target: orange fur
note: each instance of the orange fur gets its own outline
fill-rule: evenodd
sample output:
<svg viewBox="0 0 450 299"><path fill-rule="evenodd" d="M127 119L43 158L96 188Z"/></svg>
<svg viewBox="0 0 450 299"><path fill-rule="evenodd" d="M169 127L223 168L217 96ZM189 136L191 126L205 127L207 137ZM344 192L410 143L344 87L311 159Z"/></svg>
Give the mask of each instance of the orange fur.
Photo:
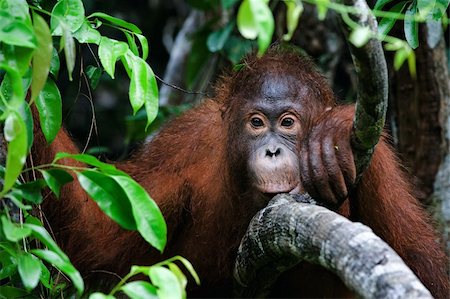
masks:
<svg viewBox="0 0 450 299"><path fill-rule="evenodd" d="M97 283L102 277L97 271L104 270L124 275L133 264L151 264L168 257L179 254L190 260L202 279L202 287L190 294L198 296L230 296L232 281L231 273L237 248L251 218L265 204L247 183L245 175L239 165L242 153L234 151L236 142L246 142L239 139L240 133L237 126L236 115L242 108L242 103L236 100L236 94L241 94L244 102L246 93L252 93L252 85L245 77L248 72L259 74L263 72L288 73L310 86L309 102L305 102L304 128L326 107L335 105L332 94L323 77L317 73L311 63L292 54L276 54L272 53L260 59L249 60L246 67L249 71L234 74L222 80L217 89L216 99L209 99L168 124L150 143L145 145L128 161L117 163L117 167L127 172L150 193L161 209L168 224L168 241L166 250L162 256L144 242L136 232L125 231L103 214L95 203L90 199L76 182L64 186L60 200L45 200L43 209L58 242L88 282ZM445 272L445 259L437 243L427 215L419 208L390 149L383 140L377 147L373 160L357 189L357 195L344 205L342 213L368 224L399 253L437 298L444 298L448 289ZM55 141L48 147L39 129L35 129L35 142L32 153L35 164L49 163L57 151L77 152L75 147L65 131L61 131ZM328 288L321 284L321 274L313 276L300 269L308 280L308 289L316 283L315 290ZM334 117L345 122L351 121L353 109L337 110ZM326 295L337 296L348 294L339 286L331 286L331 280ZM306 291L289 295L312 295Z"/></svg>

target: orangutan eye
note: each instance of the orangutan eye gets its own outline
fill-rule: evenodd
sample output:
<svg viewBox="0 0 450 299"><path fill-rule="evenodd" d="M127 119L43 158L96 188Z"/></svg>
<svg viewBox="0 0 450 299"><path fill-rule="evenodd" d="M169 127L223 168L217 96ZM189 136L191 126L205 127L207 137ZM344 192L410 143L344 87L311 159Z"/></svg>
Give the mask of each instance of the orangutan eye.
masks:
<svg viewBox="0 0 450 299"><path fill-rule="evenodd" d="M252 117L250 121L253 127L258 128L264 126L264 123L262 119L258 117Z"/></svg>
<svg viewBox="0 0 450 299"><path fill-rule="evenodd" d="M291 127L294 123L294 119L289 117L287 117L283 119L281 123L281 126L284 127Z"/></svg>

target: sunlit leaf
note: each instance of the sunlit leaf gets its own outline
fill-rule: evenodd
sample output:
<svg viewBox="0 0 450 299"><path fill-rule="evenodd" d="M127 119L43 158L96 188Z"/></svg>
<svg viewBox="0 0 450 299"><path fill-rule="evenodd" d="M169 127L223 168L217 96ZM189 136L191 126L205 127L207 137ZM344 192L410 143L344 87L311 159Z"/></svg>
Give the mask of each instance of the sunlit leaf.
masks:
<svg viewBox="0 0 450 299"><path fill-rule="evenodd" d="M129 283L128 283L121 287L121 291L123 291L126 295L132 299L140 299L144 298L149 299L153 298L156 299L158 298L157 294L157 290L156 287L145 281L134 281Z"/></svg>
<svg viewBox="0 0 450 299"><path fill-rule="evenodd" d="M241 4L238 12L237 21L239 31L246 39L254 39L258 36L258 55L262 55L270 44L274 30L274 18L270 9L266 1L256 0L244 0Z"/></svg>
<svg viewBox="0 0 450 299"><path fill-rule="evenodd" d="M38 45L38 48L34 52L32 61L33 65L32 72L31 97L32 102L40 92L44 86L50 69L53 48L52 43L52 37L48 26L46 21L42 17L37 14L33 14L34 22L34 28Z"/></svg>
<svg viewBox="0 0 450 299"><path fill-rule="evenodd" d="M125 31L122 33L124 33L127 39L127 42L130 50L137 56L139 56L139 51L133 35L130 33Z"/></svg>
<svg viewBox="0 0 450 299"><path fill-rule="evenodd" d="M414 18L418 9L414 3L410 4L406 11L405 15L404 26L404 30L406 39L410 47L414 49L418 47L419 43L418 36L418 23Z"/></svg>
<svg viewBox="0 0 450 299"><path fill-rule="evenodd" d="M388 17L383 17L385 18L382 18L378 25L378 32L380 35L383 40L385 37L390 31L398 19L394 18ZM401 13L404 9L407 3L406 1L402 1L393 6L390 10L390 12Z"/></svg>
<svg viewBox="0 0 450 299"><path fill-rule="evenodd" d="M316 3L317 7L318 15L319 20L323 21L326 17L326 15L328 10L328 6L330 2L330 0L317 0Z"/></svg>
<svg viewBox="0 0 450 299"><path fill-rule="evenodd" d="M81 186L106 214L125 229L133 230L137 229L130 202L120 185L108 175L90 170L77 173L78 180Z"/></svg>
<svg viewBox="0 0 450 299"><path fill-rule="evenodd" d="M355 46L357 47L361 47L365 45L370 39L372 36L372 32L369 27L359 27L352 31L352 32L349 37L349 41Z"/></svg>
<svg viewBox="0 0 450 299"><path fill-rule="evenodd" d="M167 299L182 298L182 290L178 282L177 278L171 271L164 267L155 266L150 268L150 278L152 282L157 288L157 294L160 299Z"/></svg>
<svg viewBox="0 0 450 299"><path fill-rule="evenodd" d="M292 36L296 29L298 25L299 19L304 9L303 6L302 2L298 0L294 1L286 1L284 2L286 6L286 17L287 33L283 35L283 40L287 41L291 40Z"/></svg>
<svg viewBox="0 0 450 299"><path fill-rule="evenodd" d="M50 250L34 249L30 251L31 253L51 264L68 276L77 290L79 295L83 294L84 288L84 283L82 278L80 274L73 265L69 261L64 259L58 254Z"/></svg>
<svg viewBox="0 0 450 299"><path fill-rule="evenodd" d="M34 289L37 285L39 281L41 274L41 268L40 261L34 256L28 253L24 253L19 256L18 261L18 271L25 288L28 290Z"/></svg>
<svg viewBox="0 0 450 299"><path fill-rule="evenodd" d="M4 10L0 10L0 41L10 45L20 46L24 47L33 48L37 48L37 42L33 31L33 27L24 20L17 19L8 12Z"/></svg>
<svg viewBox="0 0 450 299"><path fill-rule="evenodd" d="M60 190L63 185L72 181L73 180L72 176L65 171L66 170L58 169L50 169L48 170L39 170L42 174L45 181L52 192L58 197L60 196Z"/></svg>
<svg viewBox="0 0 450 299"><path fill-rule="evenodd" d="M100 42L101 36L99 32L95 29L92 26L88 21L84 21L82 25L78 30L73 33L73 37L77 39L80 43L90 43L97 44L97 46Z"/></svg>
<svg viewBox="0 0 450 299"><path fill-rule="evenodd" d="M39 117L42 131L48 143L51 143L55 138L58 132L62 125L62 103L61 96L59 90L57 86L53 80L50 79L46 82L44 87L36 99L35 103L39 113Z"/></svg>
<svg viewBox="0 0 450 299"><path fill-rule="evenodd" d="M90 18L88 19L95 17L103 19L111 23L130 30L135 33L139 33L138 34L142 33L140 29L135 25L118 18L100 12L96 12L87 17Z"/></svg>
<svg viewBox="0 0 450 299"><path fill-rule="evenodd" d="M134 54L129 50L125 56L125 59L132 71L131 72L129 95L130 102L132 106L134 114L144 105L147 113L147 123L146 128L156 117L158 109L158 89L155 76L149 65L142 59Z"/></svg>
<svg viewBox="0 0 450 299"><path fill-rule="evenodd" d="M117 41L106 37L101 37L100 43L98 51L99 57L103 67L108 74L114 79L115 67L116 61L128 51L128 46L126 43Z"/></svg>
<svg viewBox="0 0 450 299"><path fill-rule="evenodd" d="M85 12L82 0L59 0L53 8L50 21L52 33L54 35L61 35L66 34L62 31L67 30L72 33L78 30L82 25L84 21ZM66 27L67 29L62 28Z"/></svg>
<svg viewBox="0 0 450 299"><path fill-rule="evenodd" d="M62 152L58 152L55 156L53 163L55 163L60 160L70 158L78 161L92 166L97 167L102 170L109 170L113 171L116 170L115 166L110 164L99 161L98 159L90 155L84 154L71 154Z"/></svg>
<svg viewBox="0 0 450 299"><path fill-rule="evenodd" d="M154 201L150 197L146 191L137 183L129 177L121 176L111 176L122 188L125 192L131 204L134 217L138 230L144 239L157 249L162 251L166 244L167 230L166 224L160 210Z"/></svg>
<svg viewBox="0 0 450 299"><path fill-rule="evenodd" d="M170 270L176 277L180 286L182 293L182 298L186 298L186 293L185 289L187 284L187 279L186 277L177 265L173 263L169 263L168 266Z"/></svg>
<svg viewBox="0 0 450 299"><path fill-rule="evenodd" d="M3 188L1 194L4 195L13 185L21 172L26 159L27 149L27 132L25 123L16 111L11 111L6 118L4 129L4 134L5 138L8 142L6 164L6 169Z"/></svg>
<svg viewBox="0 0 450 299"><path fill-rule="evenodd" d="M96 292L94 293L93 293L89 295L89 299L117 299L114 296L110 295L103 294L103 293Z"/></svg>
<svg viewBox="0 0 450 299"><path fill-rule="evenodd" d="M387 4L395 0L378 0L375 5L374 8L376 10L380 10Z"/></svg>
<svg viewBox="0 0 450 299"><path fill-rule="evenodd" d="M50 68L50 72L56 79L58 76L58 75L60 67L60 61L58 51L57 52L56 48L53 48L51 61Z"/></svg>
<svg viewBox="0 0 450 299"><path fill-rule="evenodd" d="M6 239L12 242L16 242L21 240L31 234L31 229L24 227L22 227L17 224L11 222L6 216L2 215L1 217L2 229Z"/></svg>
<svg viewBox="0 0 450 299"><path fill-rule="evenodd" d="M143 60L146 60L148 56L149 51L148 42L146 37L140 34L138 34L136 33L135 35L138 39L140 41L141 47L142 56L141 56Z"/></svg>
<svg viewBox="0 0 450 299"><path fill-rule="evenodd" d="M62 24L62 34L61 45L64 49L65 59L69 77L69 80L72 81L72 75L75 65L76 54L75 41L73 37L69 27L65 26L65 24Z"/></svg>

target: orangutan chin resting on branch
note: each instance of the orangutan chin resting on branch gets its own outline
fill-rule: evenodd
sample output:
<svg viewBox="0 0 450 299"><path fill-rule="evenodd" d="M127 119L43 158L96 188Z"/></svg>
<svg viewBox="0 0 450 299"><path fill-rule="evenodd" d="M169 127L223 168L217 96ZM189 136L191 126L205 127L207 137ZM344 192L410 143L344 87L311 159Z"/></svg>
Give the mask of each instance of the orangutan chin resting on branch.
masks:
<svg viewBox="0 0 450 299"><path fill-rule="evenodd" d="M190 291L191 296L227 296L231 294L232 271L236 250L252 216L266 204L275 193L307 192L324 205L335 209L344 216L368 225L399 254L436 298L448 297L448 279L446 273L446 259L440 247L428 217L412 194L411 188L392 151L383 139L377 144L371 163L355 187L355 169L350 142L354 106L337 106L332 92L325 78L319 74L309 60L293 53L273 50L261 58L249 58L242 69L223 78L217 85L214 98L205 100L199 105L167 124L152 141L146 144L128 161L117 163L117 167L125 171L146 189L159 206L168 224L168 244L162 256L142 239L137 232L122 229L102 212L94 201L90 200L77 183L71 183L64 188L60 200L46 200L42 207L58 242L88 282L94 285L99 278L98 269L125 275L133 264L151 264L168 257L178 254L190 260L202 279L202 286ZM348 292L337 279L323 280L325 270L306 264L297 267L294 287L289 285L287 280L279 279L279 296L324 296L341 297ZM77 149L63 129L49 147L39 129L35 129L35 143L33 152L34 162L40 164L50 162L58 151L76 153Z"/></svg>

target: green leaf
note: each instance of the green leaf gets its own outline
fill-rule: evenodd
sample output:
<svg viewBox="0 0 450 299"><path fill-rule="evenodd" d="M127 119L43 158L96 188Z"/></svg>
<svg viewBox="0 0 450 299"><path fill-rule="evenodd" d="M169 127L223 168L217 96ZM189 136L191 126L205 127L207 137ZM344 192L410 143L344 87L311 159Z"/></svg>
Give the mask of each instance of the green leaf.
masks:
<svg viewBox="0 0 450 299"><path fill-rule="evenodd" d="M35 103L39 113L39 117L42 131L48 143L51 143L55 138L58 132L62 125L62 102L60 93L56 83L50 79L46 82L44 87L36 99Z"/></svg>
<svg viewBox="0 0 450 299"><path fill-rule="evenodd" d="M99 32L95 29L92 26L89 22L85 20L82 25L78 30L73 33L74 38L75 38L81 43L90 43L97 44L97 46L100 42L101 36Z"/></svg>
<svg viewBox="0 0 450 299"><path fill-rule="evenodd" d="M191 263L186 259L180 256L177 256L173 258L175 258L183 264L186 269L187 269L194 279L197 285L200 285L200 279L198 275L194 269Z"/></svg>
<svg viewBox="0 0 450 299"><path fill-rule="evenodd" d="M410 47L414 49L418 47L419 43L418 36L418 23L414 18L416 14L417 10L417 5L416 7L415 2L412 2L407 9L407 10L405 14L404 27L405 36L408 43Z"/></svg>
<svg viewBox="0 0 450 299"><path fill-rule="evenodd" d="M322 21L326 18L326 13L327 15L328 8L330 1L331 0L317 0L316 2L318 13L318 18L321 22Z"/></svg>
<svg viewBox="0 0 450 299"><path fill-rule="evenodd" d="M126 295L132 299L139 299L144 298L149 299L153 298L156 299L158 298L157 291L156 287L145 281L135 281L128 283L121 287L121 291L123 291Z"/></svg>
<svg viewBox="0 0 450 299"><path fill-rule="evenodd" d="M62 32L61 47L63 47L66 61L67 71L68 69L69 80L72 81L72 75L75 65L76 53L75 42L69 27L68 27L64 24L62 24Z"/></svg>
<svg viewBox="0 0 450 299"><path fill-rule="evenodd" d="M141 34L142 33L140 29L135 25L118 18L100 12L96 12L87 17L89 18L88 19L96 17L99 18L103 19L111 23L130 30L135 33Z"/></svg>
<svg viewBox="0 0 450 299"><path fill-rule="evenodd" d="M0 58L0 65L3 59L4 59L6 66L8 66L4 69L10 73L9 67L17 71L22 76L26 74L29 70L32 57L34 49L23 47L4 44L1 51L3 55Z"/></svg>
<svg viewBox="0 0 450 299"><path fill-rule="evenodd" d="M399 70L407 58L409 54L407 50L404 49L406 48L400 48L400 49L396 51L394 58L394 68L395 70Z"/></svg>
<svg viewBox="0 0 450 299"><path fill-rule="evenodd" d="M117 41L106 37L101 37L100 43L98 51L99 57L102 64L106 72L114 79L115 66L117 59L126 54L128 50L128 46L126 43Z"/></svg>
<svg viewBox="0 0 450 299"><path fill-rule="evenodd" d="M27 291L22 288L17 288L9 286L0 286L0 293L3 299L4 298L10 299L17 298L25 298L30 295L29 294Z"/></svg>
<svg viewBox="0 0 450 299"><path fill-rule="evenodd" d="M40 179L37 180L18 185L13 191L14 194L19 196L34 204L41 204L43 199L41 192L41 190L45 185L44 181Z"/></svg>
<svg viewBox="0 0 450 299"><path fill-rule="evenodd" d="M39 170L42 174L45 181L52 192L58 197L60 197L60 190L63 185L73 180L72 176L64 170L58 169L50 169L48 170Z"/></svg>
<svg viewBox="0 0 450 299"><path fill-rule="evenodd" d="M41 270L40 281L46 288L51 289L53 288L53 286L51 282L51 276L50 272L47 267L46 267L42 261L39 261L40 263Z"/></svg>
<svg viewBox="0 0 450 299"><path fill-rule="evenodd" d="M106 295L102 293L98 292L96 292L91 294L90 293L89 299L117 299L114 296L110 295Z"/></svg>
<svg viewBox="0 0 450 299"><path fill-rule="evenodd" d="M32 230L26 227L22 227L17 224L11 222L6 216L2 215L1 217L1 221L4 235L5 235L6 239L12 242L17 242L30 235Z"/></svg>
<svg viewBox="0 0 450 299"><path fill-rule="evenodd" d="M418 0L412 3L416 3L418 11L421 17L424 19L429 18L427 17L431 14L436 3L436 0Z"/></svg>
<svg viewBox="0 0 450 299"><path fill-rule="evenodd" d="M380 34L381 38L383 40L390 31L396 22L398 20L395 18L387 17L383 17L385 18L382 18L378 25L378 33ZM406 1L403 1L398 3L390 9L390 12L398 13L402 13L407 3Z"/></svg>
<svg viewBox="0 0 450 299"><path fill-rule="evenodd" d="M225 27L211 33L208 37L207 42L207 46L209 50L210 51L214 53L219 51L222 50L228 39L231 33L234 26L234 22L230 22L230 23L225 26Z"/></svg>
<svg viewBox="0 0 450 299"><path fill-rule="evenodd" d="M185 289L187 284L187 279L186 277L177 265L173 263L169 263L168 266L171 272L175 275L177 279L179 284L182 291L182 298L186 298L186 293Z"/></svg>
<svg viewBox="0 0 450 299"><path fill-rule="evenodd" d="M97 86L99 82L101 76L103 72L103 69L99 67L94 67L96 66L89 65L86 69L86 74L89 80L92 89L95 89Z"/></svg>
<svg viewBox="0 0 450 299"><path fill-rule="evenodd" d="M27 102L24 101L18 111L21 117L24 121L27 133L27 151L28 153L31 149L33 143L34 137L33 133L34 127L34 123L32 114L29 106Z"/></svg>
<svg viewBox="0 0 450 299"><path fill-rule="evenodd" d="M140 41L141 47L142 56L141 56L143 60L146 60L148 56L149 51L148 42L146 37L140 34L138 34L136 33L135 35L138 39Z"/></svg>
<svg viewBox="0 0 450 299"><path fill-rule="evenodd" d="M436 2L432 12L432 19L437 20L435 21L442 19L445 14L450 3L450 0L436 0Z"/></svg>
<svg viewBox="0 0 450 299"><path fill-rule="evenodd" d="M158 89L155 76L149 65L142 59L134 54L129 50L124 57L128 65L132 69L131 74L129 92L129 98L134 114L145 104L145 109L147 113L147 123L146 128L156 118L158 109Z"/></svg>
<svg viewBox="0 0 450 299"><path fill-rule="evenodd" d="M254 39L258 36L258 55L262 55L270 44L274 30L274 18L270 9L265 1L257 0L244 0L241 4L238 12L237 21L239 31L246 39Z"/></svg>
<svg viewBox="0 0 450 299"><path fill-rule="evenodd" d="M416 78L416 60L414 51L411 50L407 58L408 62L408 66L410 74L411 74L412 78Z"/></svg>
<svg viewBox="0 0 450 299"><path fill-rule="evenodd" d="M52 163L56 163L58 161L62 159L67 159L67 158L76 160L83 163L96 167L103 171L112 171L119 172L121 171L117 170L115 166L110 164L99 161L98 159L90 155L84 154L72 154L61 152L60 152L56 154L54 159Z"/></svg>
<svg viewBox="0 0 450 299"><path fill-rule="evenodd" d="M55 78L59 76L58 75L60 67L60 61L58 52L55 47L53 49L51 61L50 68L50 72Z"/></svg>
<svg viewBox="0 0 450 299"><path fill-rule="evenodd" d="M238 2L238 0L221 0L222 7L223 9L227 9L231 8L234 4Z"/></svg>
<svg viewBox="0 0 450 299"><path fill-rule="evenodd" d="M6 44L24 47L31 48L37 48L37 44L34 32L33 31L33 27L24 20L17 19L7 11L3 10L0 13L0 42L4 42Z"/></svg>
<svg viewBox="0 0 450 299"><path fill-rule="evenodd" d="M130 202L120 185L109 176L99 172L88 170L89 171L78 172L77 175L80 185L108 216L124 228L130 230L136 230L136 223L133 217L133 214Z"/></svg>
<svg viewBox="0 0 450 299"><path fill-rule="evenodd" d="M146 191L137 183L129 177L121 176L114 176L113 174L112 178L122 187L131 203L133 213L137 226L138 230L144 239L157 249L162 252L163 248L165 247L167 235L167 227L161 212L155 202L150 197Z"/></svg>
<svg viewBox="0 0 450 299"><path fill-rule="evenodd" d="M31 96L31 100L32 102L40 92L44 86L49 72L52 55L53 46L51 33L46 21L42 17L37 14L33 14L34 22L34 28L38 45L37 49L34 52L32 63L33 63L32 73Z"/></svg>
<svg viewBox="0 0 450 299"><path fill-rule="evenodd" d="M75 268L69 261L64 259L58 254L50 250L34 249L30 251L31 253L53 265L62 272L69 277L78 292L78 296L82 294L84 290L84 283L82 278L79 272Z"/></svg>
<svg viewBox="0 0 450 299"><path fill-rule="evenodd" d="M69 259L65 253L61 250L44 227L32 224L26 223L23 225L25 229L26 228L27 228L31 229L33 236L39 240L53 252L59 256L63 260L70 263Z"/></svg>
<svg viewBox="0 0 450 299"><path fill-rule="evenodd" d="M164 267L155 266L150 268L150 278L152 282L157 288L157 294L160 299L167 299L182 298L182 290L178 282L177 278L171 271Z"/></svg>
<svg viewBox="0 0 450 299"><path fill-rule="evenodd" d="M122 32L124 33L127 39L127 42L130 49L136 56L139 56L139 51L133 35L130 33L126 31Z"/></svg>
<svg viewBox="0 0 450 299"><path fill-rule="evenodd" d="M247 40L244 39L240 37L232 35L230 37L225 45L224 50L225 53L227 58L234 64L236 64L240 62L247 55L252 51L254 42Z"/></svg>
<svg viewBox="0 0 450 299"><path fill-rule="evenodd" d="M28 253L23 253L25 254L20 255L18 259L18 270L23 284L27 290L34 289L37 285L39 281L41 274L41 265L39 260L34 256Z"/></svg>
<svg viewBox="0 0 450 299"><path fill-rule="evenodd" d="M4 129L4 134L5 138L8 142L7 150L6 167L3 189L0 195L4 195L14 184L21 172L26 159L28 146L27 145L27 133L25 124L17 111L10 111L6 119Z"/></svg>
<svg viewBox="0 0 450 299"><path fill-rule="evenodd" d="M440 20L438 21L432 20L428 20L426 21L427 35L426 34L427 45L432 49L434 49L439 43L442 37L443 33L442 24Z"/></svg>
<svg viewBox="0 0 450 299"><path fill-rule="evenodd" d="M372 32L369 27L358 27L350 34L349 39L349 40L355 47L359 47L358 48L363 46L369 41L372 36Z"/></svg>
<svg viewBox="0 0 450 299"><path fill-rule="evenodd" d="M283 35L283 40L286 41L292 40L291 39L298 25L299 19L304 9L302 2L297 0L298 1L286 1L284 2L286 6L286 20L287 28L288 32L287 33Z"/></svg>
<svg viewBox="0 0 450 299"><path fill-rule="evenodd" d="M83 25L85 13L83 5L82 0L59 0L53 8L50 21L52 33L54 35L63 35L65 30L69 31L71 33L75 32ZM62 27L68 28L66 29Z"/></svg>
<svg viewBox="0 0 450 299"><path fill-rule="evenodd" d="M395 0L378 0L375 5L374 8L374 10L380 10L387 4Z"/></svg>

